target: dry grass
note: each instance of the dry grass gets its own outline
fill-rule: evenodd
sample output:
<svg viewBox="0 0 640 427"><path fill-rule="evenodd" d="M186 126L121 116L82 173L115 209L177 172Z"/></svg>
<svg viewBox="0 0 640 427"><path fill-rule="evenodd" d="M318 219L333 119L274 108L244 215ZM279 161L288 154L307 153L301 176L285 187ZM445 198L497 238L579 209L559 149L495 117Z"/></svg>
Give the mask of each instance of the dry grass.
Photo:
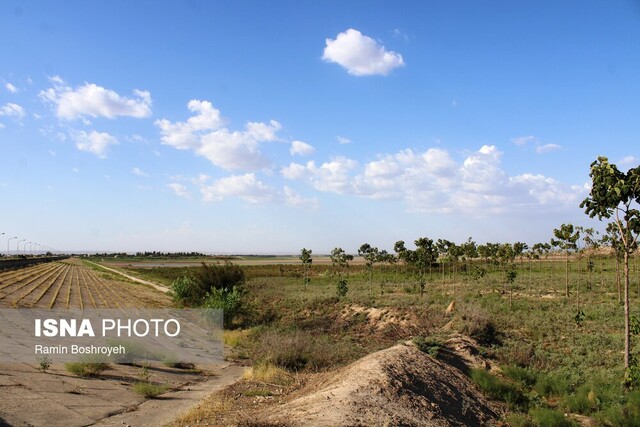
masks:
<svg viewBox="0 0 640 427"><path fill-rule="evenodd" d="M270 363L260 363L246 370L243 376L245 380L265 383L274 385L285 386L296 382L296 377L285 370Z"/></svg>
<svg viewBox="0 0 640 427"><path fill-rule="evenodd" d="M199 425L205 426L212 425L218 425L216 422L222 415L228 412L233 408L234 402L232 398L219 393L214 393L194 407L193 407L169 425L171 427Z"/></svg>

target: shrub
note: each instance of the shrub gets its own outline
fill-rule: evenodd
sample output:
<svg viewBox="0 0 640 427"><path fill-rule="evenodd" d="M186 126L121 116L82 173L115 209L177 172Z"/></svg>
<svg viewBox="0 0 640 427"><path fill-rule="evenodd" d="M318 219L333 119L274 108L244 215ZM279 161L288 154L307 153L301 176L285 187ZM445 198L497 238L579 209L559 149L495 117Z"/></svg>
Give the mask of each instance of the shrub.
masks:
<svg viewBox="0 0 640 427"><path fill-rule="evenodd" d="M51 359L47 356L42 356L37 358L38 364L39 364L38 368L41 372L45 372L45 374L50 367L52 363Z"/></svg>
<svg viewBox="0 0 640 427"><path fill-rule="evenodd" d="M189 276L181 276L172 282L170 289L170 294L175 303L177 302L192 306L194 305L198 305L204 295L200 286Z"/></svg>
<svg viewBox="0 0 640 427"><path fill-rule="evenodd" d="M139 381L134 384L132 389L136 393L146 398L154 398L166 392L170 389L167 385L163 385L155 384L144 381Z"/></svg>
<svg viewBox="0 0 640 427"><path fill-rule="evenodd" d="M195 280L202 289L204 294L211 292L214 289L220 290L238 288L244 284L245 280L244 270L239 266L227 262L223 264L214 264L208 265L204 263L195 273Z"/></svg>
<svg viewBox="0 0 640 427"><path fill-rule="evenodd" d="M222 289L217 289L213 288L210 292L208 292L204 300L203 306L206 308L223 310L223 322L225 327L230 326L235 318L241 312L241 293L235 286L230 290L226 288Z"/></svg>
<svg viewBox="0 0 640 427"><path fill-rule="evenodd" d="M495 376L483 369L475 369L471 371L471 377L480 387L480 388L492 398L506 402L511 409L526 409L529 403L527 398L518 387Z"/></svg>
<svg viewBox="0 0 640 427"><path fill-rule="evenodd" d="M170 291L174 301L191 306L197 306L201 305L216 291L227 293L232 292L234 288L240 291L240 287L244 284L245 280L244 270L239 266L227 262L224 264L214 264L208 265L204 263L195 272L190 275L184 275L173 281L171 285Z"/></svg>
<svg viewBox="0 0 640 427"><path fill-rule="evenodd" d="M439 341L432 339L426 339L421 336L417 336L412 339L412 341L416 346L416 347L423 352L427 353L433 357L436 358L440 349L442 345Z"/></svg>
<svg viewBox="0 0 640 427"><path fill-rule="evenodd" d="M551 396L559 396L567 394L571 388L569 380L564 376L558 373L549 373L547 374L540 375L535 385L535 390L541 395L546 397Z"/></svg>
<svg viewBox="0 0 640 427"><path fill-rule="evenodd" d="M536 372L529 368L525 368L514 366L508 366L503 369L504 375L518 382L524 386L528 387L532 387L536 383L538 375Z"/></svg>
<svg viewBox="0 0 640 427"><path fill-rule="evenodd" d="M618 404L611 407L598 417L608 426L623 427L640 427L640 391L634 391L628 394L627 401L623 404Z"/></svg>
<svg viewBox="0 0 640 427"><path fill-rule="evenodd" d="M339 297L345 297L348 291L348 288L347 281L343 279L339 280L336 287L337 295Z"/></svg>
<svg viewBox="0 0 640 427"><path fill-rule="evenodd" d="M552 409L542 408L534 408L530 410L530 414L535 424L536 425L542 427L572 427L577 425L574 421L564 416L564 414L558 411Z"/></svg>
<svg viewBox="0 0 640 427"><path fill-rule="evenodd" d="M69 363L65 363L65 368L68 372L72 373L81 377L93 377L97 376L102 372L110 368L107 363L95 362L71 362Z"/></svg>

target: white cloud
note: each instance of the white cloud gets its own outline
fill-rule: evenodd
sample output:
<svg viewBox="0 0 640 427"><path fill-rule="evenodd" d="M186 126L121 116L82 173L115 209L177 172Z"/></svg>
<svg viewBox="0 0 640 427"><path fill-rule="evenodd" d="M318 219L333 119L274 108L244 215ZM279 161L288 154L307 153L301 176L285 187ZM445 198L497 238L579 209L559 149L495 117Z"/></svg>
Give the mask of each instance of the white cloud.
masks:
<svg viewBox="0 0 640 427"><path fill-rule="evenodd" d="M268 123L254 122L248 122L243 131L231 131L225 127L219 111L213 107L211 103L207 101L192 100L188 104L188 109L196 114L184 122L171 122L166 119L158 120L154 123L160 128L162 143L183 150L191 150L195 153L206 158L215 165L227 170L243 170L254 171L267 167L269 163L260 150L260 143L278 141L277 132L283 127L276 121L272 120Z"/></svg>
<svg viewBox="0 0 640 427"><path fill-rule="evenodd" d="M345 145L346 144L350 144L352 141L348 138L340 136L338 136L337 139L339 144Z"/></svg>
<svg viewBox="0 0 640 427"><path fill-rule="evenodd" d="M410 36L401 30L397 28L391 32L392 37L406 42L410 40Z"/></svg>
<svg viewBox="0 0 640 427"><path fill-rule="evenodd" d="M26 113L23 107L17 104L13 103L8 103L1 107L0 108L0 116L10 117L16 119L20 119L25 117Z"/></svg>
<svg viewBox="0 0 640 427"><path fill-rule="evenodd" d="M548 144L547 144L536 147L536 151L538 154L542 154L547 153L561 149L561 146L556 144L550 143Z"/></svg>
<svg viewBox="0 0 640 427"><path fill-rule="evenodd" d="M190 193L187 188L187 187L182 184L178 183L171 183L166 186L171 189L177 196L185 198L189 198L190 197Z"/></svg>
<svg viewBox="0 0 640 427"><path fill-rule="evenodd" d="M89 152L94 154L100 158L106 158L106 152L109 146L119 144L118 140L114 137L107 133L99 132L95 131L88 133L84 131L72 131L71 136L76 143L76 147L80 150Z"/></svg>
<svg viewBox="0 0 640 427"><path fill-rule="evenodd" d="M46 102L53 104L56 109L56 114L59 119L71 120L89 117L105 117L111 119L121 116L143 118L151 116L151 96L149 92L136 89L133 92L136 97L132 98L125 97L112 90L91 83L87 83L74 89L66 84L60 77L56 76L49 79L55 86L39 93L39 97Z"/></svg>
<svg viewBox="0 0 640 427"><path fill-rule="evenodd" d="M617 164L621 167L637 167L640 163L640 159L637 158L633 156L625 156L625 157L621 159Z"/></svg>
<svg viewBox="0 0 640 427"><path fill-rule="evenodd" d="M203 185L200 189L203 196L203 200L207 202L214 202L221 201L230 197L238 197L250 203L259 203L272 201L276 198L276 194L275 190L256 178L255 174L248 173L243 175L235 175L219 179L208 185Z"/></svg>
<svg viewBox="0 0 640 427"><path fill-rule="evenodd" d="M404 65L402 56L398 53L391 51L387 51L384 46L380 45L376 41L354 29L350 29L339 34L335 40L330 39L326 39L326 46L323 53L323 60L339 64L348 71L348 73L356 76L377 75L387 75L394 69Z"/></svg>
<svg viewBox="0 0 640 427"><path fill-rule="evenodd" d="M6 83L5 86L5 87L10 93L14 94L18 92L18 90L14 85L10 83Z"/></svg>
<svg viewBox="0 0 640 427"><path fill-rule="evenodd" d="M350 171L354 169L357 165L356 161L343 157L337 157L329 162L325 162L318 168L313 160L304 165L293 163L281 170L282 175L287 179L293 180L308 179L317 190L334 192L342 194L351 192L352 183L349 176Z"/></svg>
<svg viewBox="0 0 640 427"><path fill-rule="evenodd" d="M134 175L142 177L148 177L149 175L137 167L133 167L131 171Z"/></svg>
<svg viewBox="0 0 640 427"><path fill-rule="evenodd" d="M0 123L0 129L2 129L6 127L3 123Z"/></svg>
<svg viewBox="0 0 640 427"><path fill-rule="evenodd" d="M525 136L515 137L511 139L512 143L518 146L524 146L530 143L537 143L538 139L534 136L530 135L531 136Z"/></svg>
<svg viewBox="0 0 640 427"><path fill-rule="evenodd" d="M286 185L284 188L284 198L287 205L309 211L313 211L318 209L319 205L319 201L316 197L308 198L302 196Z"/></svg>
<svg viewBox="0 0 640 427"><path fill-rule="evenodd" d="M314 147L302 141L295 140L291 143L290 152L291 155L307 156L312 154L316 151Z"/></svg>
<svg viewBox="0 0 640 427"><path fill-rule="evenodd" d="M454 160L448 151L438 148L431 148L421 153L406 149L390 154L384 154L360 167L355 161L345 158L334 159L318 167L312 160L304 164L292 163L280 171L286 180L306 182L318 191L354 195L374 199L403 199L409 211L432 212L449 212L458 211L480 216L489 213L500 213L510 211L535 212L536 208L545 211L574 206L585 191L582 186L568 186L543 175L523 174L510 177L501 167L503 153L496 146L486 145L459 161Z"/></svg>

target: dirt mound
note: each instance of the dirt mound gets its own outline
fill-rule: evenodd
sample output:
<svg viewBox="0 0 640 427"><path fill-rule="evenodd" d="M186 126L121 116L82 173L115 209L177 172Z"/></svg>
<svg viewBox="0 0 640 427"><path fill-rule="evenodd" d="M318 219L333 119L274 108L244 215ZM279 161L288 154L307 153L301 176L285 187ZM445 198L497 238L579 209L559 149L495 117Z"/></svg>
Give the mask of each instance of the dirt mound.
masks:
<svg viewBox="0 0 640 427"><path fill-rule="evenodd" d="M381 331L389 327L400 328L404 330L414 325L418 324L418 320L415 314L411 313L403 312L393 308L385 308L383 309L371 307L366 307L354 304L345 307L341 312L341 316L342 320L351 320L356 317L361 316L373 331Z"/></svg>
<svg viewBox="0 0 640 427"><path fill-rule="evenodd" d="M263 415L266 421L279 425L300 426L454 426L488 425L497 418L496 410L481 394L468 378L457 369L422 352L412 345L401 344L369 355L336 372L330 373L295 393L289 401Z"/></svg>

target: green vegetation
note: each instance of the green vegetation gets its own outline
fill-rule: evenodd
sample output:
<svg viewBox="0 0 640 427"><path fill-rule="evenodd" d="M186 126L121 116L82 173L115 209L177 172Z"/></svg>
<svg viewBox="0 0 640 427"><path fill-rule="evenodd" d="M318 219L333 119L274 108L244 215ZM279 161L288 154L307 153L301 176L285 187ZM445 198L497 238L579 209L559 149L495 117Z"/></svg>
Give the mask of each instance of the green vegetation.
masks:
<svg viewBox="0 0 640 427"><path fill-rule="evenodd" d="M133 384L132 390L136 393L146 398L154 398L170 390L170 386L160 384L156 384L143 381L140 381Z"/></svg>
<svg viewBox="0 0 640 427"><path fill-rule="evenodd" d="M245 359L254 366L252 375L260 381L276 384L295 381L296 372L315 372L346 364L370 352L390 346L400 341L413 340L419 348L436 355L445 348L447 339L460 333L474 338L479 343L478 353L502 368L500 374L474 373L475 379L489 396L505 402L510 409L507 421L513 425L572 425L577 415L589 417L596 426L617 426L634 425L638 395L625 389L623 382L624 309L618 301L618 281L624 274L614 253L606 247L589 253L580 247L566 259L565 251L553 252L548 244L534 244L519 255L516 245L492 243L477 245L471 241L464 242L467 251L450 249L454 242L442 241L440 256L427 266L405 260L412 256L406 248L398 254L400 263L379 262L369 267L359 260L344 265L315 263L306 272L311 281L304 285L305 266L301 263L286 265L262 265L238 267L243 273L241 304L225 332L225 342L233 348L233 357ZM639 256L635 252L630 257L629 277L640 280ZM640 317L640 294L630 291L631 317ZM143 270L149 279L175 274L168 268ZM197 284L199 267L175 269ZM337 285L340 280L348 281L348 293L337 297ZM580 290L580 322L576 320L576 292ZM445 316L445 310L453 300L457 302L453 312ZM384 292L370 292L372 276L374 289L384 283ZM570 298L565 297L568 271ZM508 279L511 270L517 277L511 284ZM422 297L417 286L424 280ZM209 291L199 301L204 304Z"/></svg>
<svg viewBox="0 0 640 427"><path fill-rule="evenodd" d="M75 362L65 363L65 369L69 372L81 377L95 377L99 376L102 372L109 369L109 365L107 363L87 361L82 361L80 362Z"/></svg>
<svg viewBox="0 0 640 427"><path fill-rule="evenodd" d="M203 263L200 267L187 274L176 278L171 285L170 292L174 301L186 306L224 310L224 326L231 326L235 317L241 312L242 304L241 305L242 287L245 281L244 270L239 266L229 263L208 265Z"/></svg>

